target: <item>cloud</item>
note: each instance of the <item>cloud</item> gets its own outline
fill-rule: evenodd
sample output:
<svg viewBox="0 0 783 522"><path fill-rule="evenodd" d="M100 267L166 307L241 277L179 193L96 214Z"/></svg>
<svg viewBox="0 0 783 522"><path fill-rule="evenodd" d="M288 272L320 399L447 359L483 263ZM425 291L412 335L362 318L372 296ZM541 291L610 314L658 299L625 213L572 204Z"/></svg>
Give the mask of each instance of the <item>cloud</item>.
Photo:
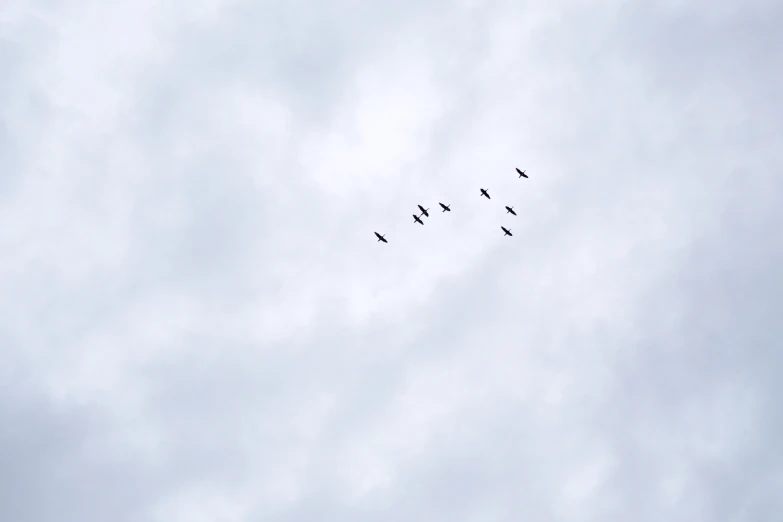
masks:
<svg viewBox="0 0 783 522"><path fill-rule="evenodd" d="M172 2L123 5L11 2L0 18L0 63L7 79L0 88L0 296L0 382L7 391L0 402L0 517L4 520L401 520L770 520L780 512L779 389L780 212L780 41L773 23L781 9L771 2L709 4L668 2L639 7L616 2L490 2L377 4L329 3ZM422 228L410 217L419 202L433 211ZM530 180L517 180L513 167L528 168ZM372 231L388 234L389 245L376 244ZM503 204L514 204L520 216L505 216ZM436 202L451 203L453 212L441 214ZM515 237L503 238L499 225L511 227ZM489 188L491 202L479 197L479 187Z"/></svg>

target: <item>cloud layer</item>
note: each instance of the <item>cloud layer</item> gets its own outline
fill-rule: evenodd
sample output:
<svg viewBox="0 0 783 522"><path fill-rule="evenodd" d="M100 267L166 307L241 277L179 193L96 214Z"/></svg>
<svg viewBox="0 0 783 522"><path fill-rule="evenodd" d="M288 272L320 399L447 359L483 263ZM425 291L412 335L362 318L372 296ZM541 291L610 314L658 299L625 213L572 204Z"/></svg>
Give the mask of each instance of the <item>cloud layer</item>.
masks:
<svg viewBox="0 0 783 522"><path fill-rule="evenodd" d="M0 277L0 520L16 521L438 521L773 521L783 509L783 420L779 409L783 294L781 225L783 45L776 23L783 11L775 2L659 2L644 6L615 1L527 2L280 3L219 0L80 4L10 0L0 14ZM410 217L420 202L433 211L423 228ZM527 168L531 179L518 180L513 167ZM387 234L389 245L376 244L372 231ZM439 213L437 201L452 204L452 213Z"/></svg>

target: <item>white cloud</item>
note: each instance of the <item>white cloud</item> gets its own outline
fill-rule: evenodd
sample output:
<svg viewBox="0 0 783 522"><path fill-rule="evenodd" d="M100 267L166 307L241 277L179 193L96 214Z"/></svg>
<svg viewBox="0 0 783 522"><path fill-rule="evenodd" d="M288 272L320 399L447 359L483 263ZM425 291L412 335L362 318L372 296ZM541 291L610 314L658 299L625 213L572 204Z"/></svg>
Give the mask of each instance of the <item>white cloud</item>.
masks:
<svg viewBox="0 0 783 522"><path fill-rule="evenodd" d="M774 3L659 3L641 7L614 2L430 3L404 4L193 2L127 4L10 2L0 15L0 63L7 79L0 88L0 345L0 383L7 392L0 406L0 518L11 520L520 520L766 520L780 512L777 395L781 248L775 239L780 222L780 48ZM423 227L412 222L417 203L431 209ZM518 180L513 167L528 168L530 180ZM389 244L376 243L372 231L388 234ZM441 213L437 201L452 204L452 213ZM504 204L513 204L519 216L505 215Z"/></svg>

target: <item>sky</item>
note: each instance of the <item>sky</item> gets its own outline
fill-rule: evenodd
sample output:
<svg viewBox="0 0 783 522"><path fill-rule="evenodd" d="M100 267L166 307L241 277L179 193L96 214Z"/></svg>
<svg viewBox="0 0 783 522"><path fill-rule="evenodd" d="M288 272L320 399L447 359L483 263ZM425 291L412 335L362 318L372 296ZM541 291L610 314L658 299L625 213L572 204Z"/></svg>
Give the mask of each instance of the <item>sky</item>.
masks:
<svg viewBox="0 0 783 522"><path fill-rule="evenodd" d="M16 522L329 522L422 520L434 522L777 521L783 509L782 271L783 257L783 68L782 5L776 1L584 0L361 2L356 1L138 0L131 2L3 0L0 17L0 520ZM413 223L417 203L431 209L424 226ZM514 167L526 168L530 179L518 179Z"/></svg>

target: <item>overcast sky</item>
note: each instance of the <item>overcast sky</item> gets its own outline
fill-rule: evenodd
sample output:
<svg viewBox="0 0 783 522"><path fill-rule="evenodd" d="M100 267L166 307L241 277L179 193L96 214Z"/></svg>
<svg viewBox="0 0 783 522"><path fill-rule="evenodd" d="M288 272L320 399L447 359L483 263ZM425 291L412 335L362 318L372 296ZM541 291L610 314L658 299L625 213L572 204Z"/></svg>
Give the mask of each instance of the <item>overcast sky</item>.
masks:
<svg viewBox="0 0 783 522"><path fill-rule="evenodd" d="M552 1L348 1L158 0L110 1L3 0L0 4L0 520L10 522L516 522L521 521L778 522L783 511L783 274L783 36L783 5L774 0ZM412 222L419 203L432 210L423 227Z"/></svg>

